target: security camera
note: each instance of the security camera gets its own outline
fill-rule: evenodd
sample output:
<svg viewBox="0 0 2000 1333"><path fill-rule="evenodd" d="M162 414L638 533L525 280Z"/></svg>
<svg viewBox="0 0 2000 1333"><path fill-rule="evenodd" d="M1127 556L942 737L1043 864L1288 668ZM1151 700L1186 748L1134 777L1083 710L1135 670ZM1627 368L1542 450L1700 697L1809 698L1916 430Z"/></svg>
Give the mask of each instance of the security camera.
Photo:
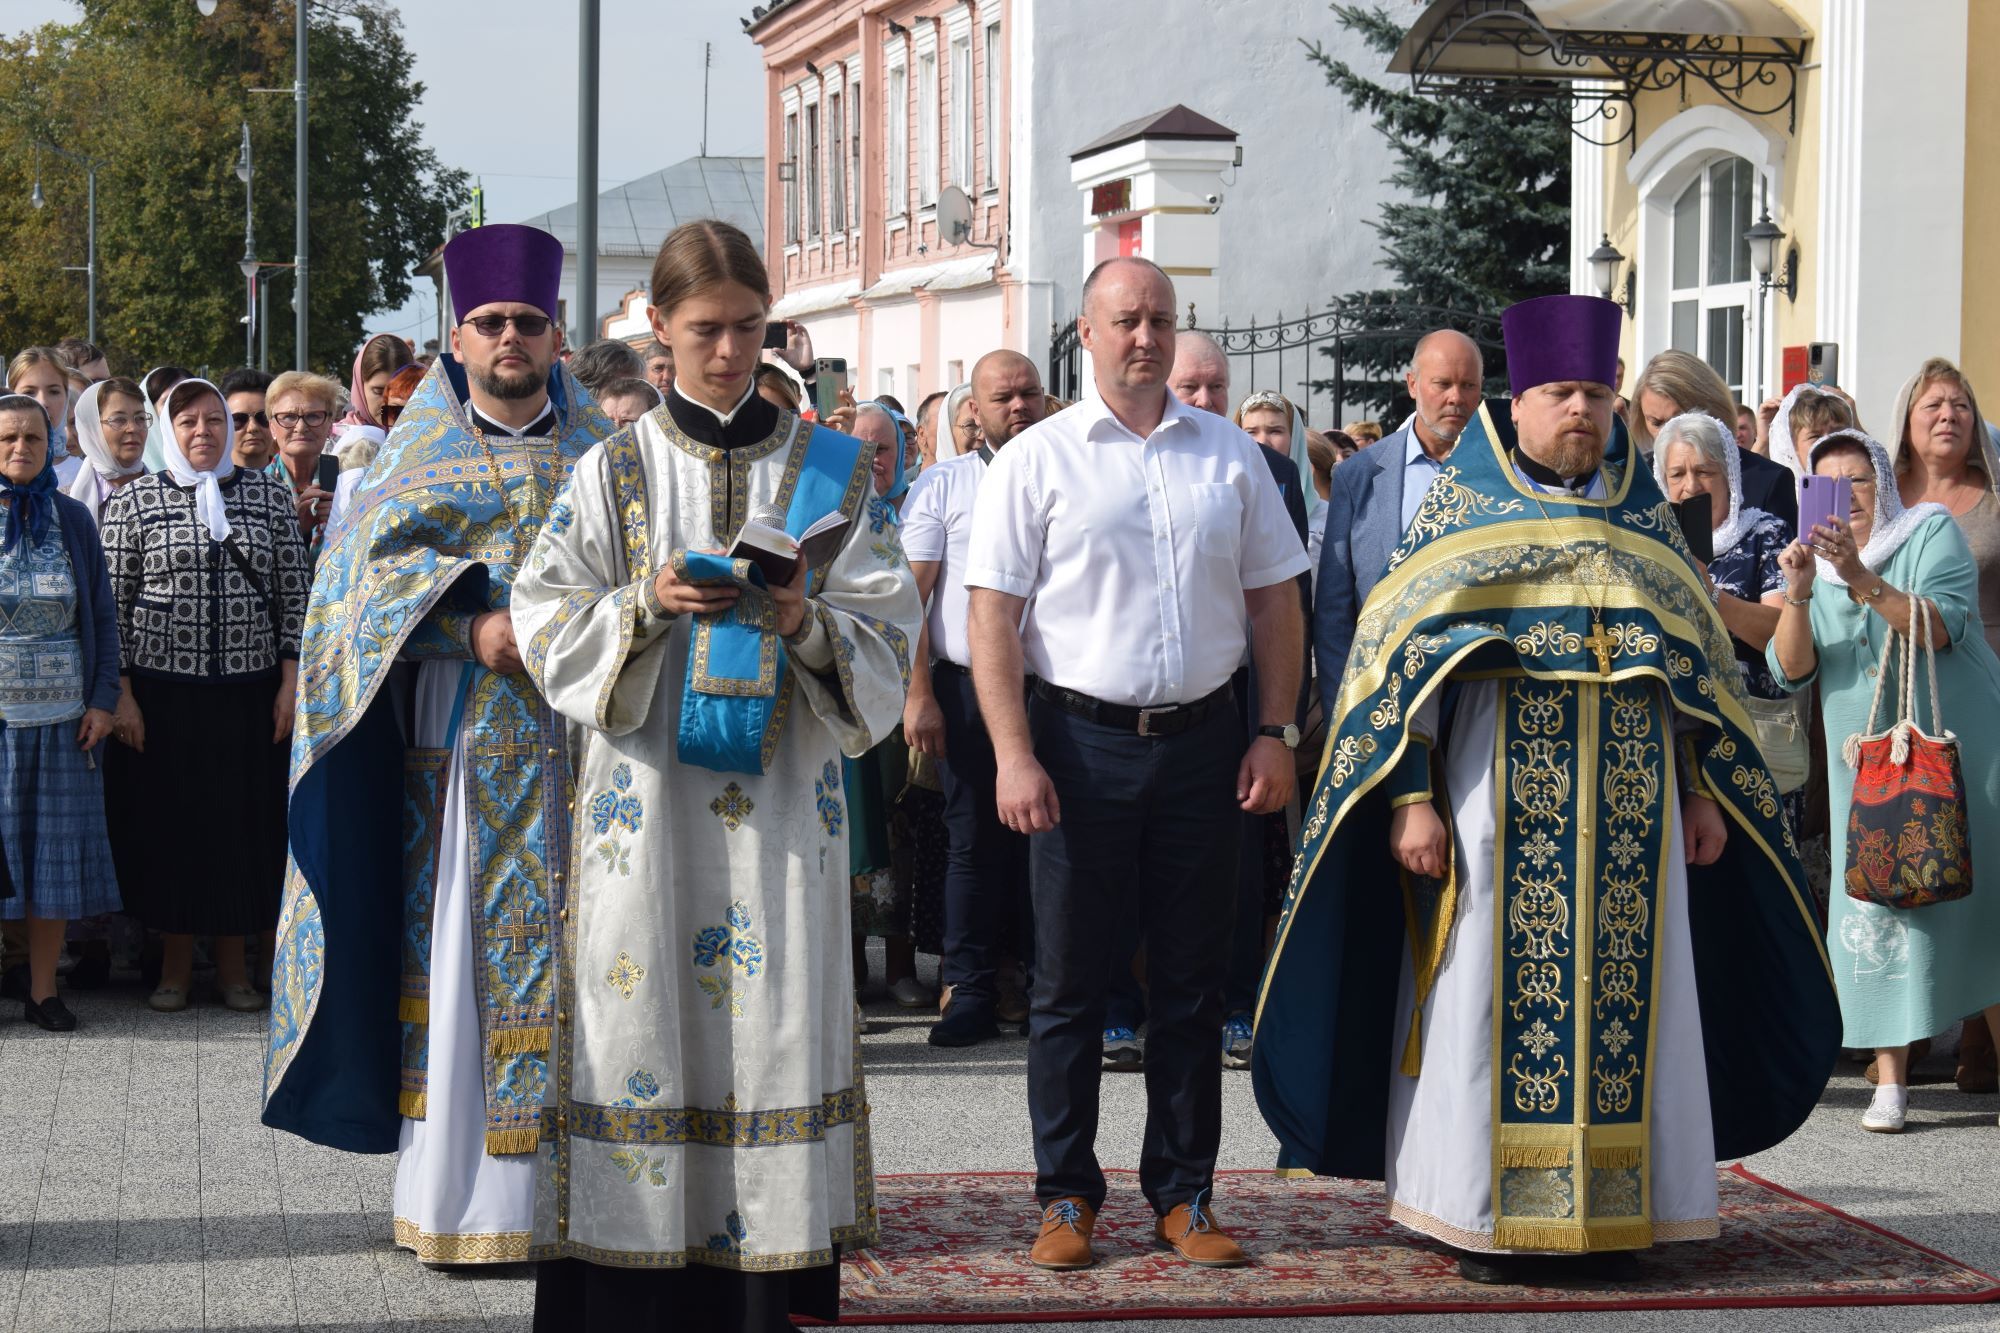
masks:
<svg viewBox="0 0 2000 1333"><path fill-rule="evenodd" d="M1222 203L1222 196L1216 193L1210 193L1205 196L1205 202L1211 215L1219 211Z"/></svg>

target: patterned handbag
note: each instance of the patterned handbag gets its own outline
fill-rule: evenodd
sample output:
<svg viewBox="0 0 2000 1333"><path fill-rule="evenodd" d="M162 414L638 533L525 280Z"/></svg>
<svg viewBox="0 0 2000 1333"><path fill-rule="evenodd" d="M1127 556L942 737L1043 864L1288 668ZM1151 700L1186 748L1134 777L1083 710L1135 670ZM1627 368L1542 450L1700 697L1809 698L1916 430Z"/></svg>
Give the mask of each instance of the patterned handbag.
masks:
<svg viewBox="0 0 2000 1333"><path fill-rule="evenodd" d="M1873 728L1899 637L1904 643L1901 677L1903 717L1885 732L1849 736L1842 753L1855 774L1847 836L1846 894L1851 898L1885 907L1912 908L1964 898L1972 892L1973 873L1962 769L1956 736L1942 723L1927 603L1913 595L1909 635L1887 634L1866 727ZM1927 734L1918 727L1915 706L1917 644L1919 635L1927 666L1931 700L1931 720L1938 734Z"/></svg>

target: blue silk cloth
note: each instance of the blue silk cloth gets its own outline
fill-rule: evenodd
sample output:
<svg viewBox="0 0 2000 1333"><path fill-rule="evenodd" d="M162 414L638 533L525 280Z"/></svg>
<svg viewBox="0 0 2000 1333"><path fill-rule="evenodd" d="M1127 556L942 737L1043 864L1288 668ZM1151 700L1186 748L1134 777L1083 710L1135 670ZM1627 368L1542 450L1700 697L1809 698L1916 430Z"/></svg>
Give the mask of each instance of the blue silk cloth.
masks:
<svg viewBox="0 0 2000 1333"><path fill-rule="evenodd" d="M773 753L784 721L778 705L790 663L774 626L770 600L762 596L741 599L727 611L695 617L677 733L677 755L681 762L717 771L764 775L766 755ZM792 492L783 527L796 539L822 517L844 508L860 445L854 438L814 425ZM677 577L698 584L732 584L745 589L763 590L763 572L749 560L732 560L723 554L683 551L673 557ZM811 571L809 592L824 582L824 570Z"/></svg>
<svg viewBox="0 0 2000 1333"><path fill-rule="evenodd" d="M1628 810L1672 831L1672 845L1632 844L1645 857L1681 855L1669 767L1721 806L1729 837L1718 864L1687 868L1688 907L1716 1152L1724 1160L1750 1155L1785 1139L1809 1114L1835 1065L1841 1029L1831 976L1791 832L1744 706L1731 643L1650 470L1635 466L1623 424L1616 425L1604 462L1606 501L1535 491L1520 480L1509 458L1512 436L1502 408L1477 415L1439 475L1361 613L1318 781L1304 811L1303 839L1260 1000L1253 1061L1254 1092L1288 1164L1321 1174L1382 1179L1392 1068L1414 1073L1421 1056L1410 1030L1396 1028L1399 972L1409 958L1420 986L1451 938L1450 885L1405 878L1388 855L1393 796L1428 790L1409 719L1456 678L1499 677L1502 688L1635 708L1660 725L1656 697L1669 706L1676 763L1659 762L1630 807L1613 761L1579 755L1575 786L1510 788L1501 811L1508 824L1547 805L1568 841L1557 862L1582 868L1620 850L1583 817ZM1555 1037L1573 1060L1593 1035L1589 1017L1571 1003ZM1608 871L1561 891L1586 896L1619 889ZM1509 985L1517 972L1515 954L1498 971ZM1458 938L1456 948L1490 948L1495 942ZM1496 1024L1512 1023L1507 1004L1496 1003Z"/></svg>
<svg viewBox="0 0 2000 1333"><path fill-rule="evenodd" d="M556 367L549 386L556 421L550 437L480 436L470 425L464 367L447 355L433 366L364 475L351 509L318 565L301 649L289 809L290 852L275 955L263 1122L324 1145L357 1152L395 1152L402 1114L422 1115L427 1046L429 921L447 766L456 743L464 757L475 982L486 1066L487 1151L497 1153L534 1150L554 1004L551 920L568 860L569 779L564 728L525 673L499 675L476 663L470 647L473 617L508 606L513 580L576 460L614 428L565 368ZM407 743L403 720L415 664L434 658L462 662L462 740L433 751Z"/></svg>

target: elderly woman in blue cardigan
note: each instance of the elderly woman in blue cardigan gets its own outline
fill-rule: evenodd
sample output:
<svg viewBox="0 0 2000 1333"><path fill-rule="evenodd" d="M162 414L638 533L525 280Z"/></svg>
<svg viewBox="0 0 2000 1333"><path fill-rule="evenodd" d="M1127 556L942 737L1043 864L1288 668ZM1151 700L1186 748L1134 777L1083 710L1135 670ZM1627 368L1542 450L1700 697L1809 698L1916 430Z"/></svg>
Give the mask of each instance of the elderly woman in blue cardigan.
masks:
<svg viewBox="0 0 2000 1333"><path fill-rule="evenodd" d="M77 1021L56 993L55 972L68 920L121 908L107 837L99 756L119 696L116 615L95 523L84 505L58 492L47 413L33 398L0 396L0 724L0 854L13 894L0 900L0 918L27 921L30 979L24 1017L47 1031L72 1031Z"/></svg>

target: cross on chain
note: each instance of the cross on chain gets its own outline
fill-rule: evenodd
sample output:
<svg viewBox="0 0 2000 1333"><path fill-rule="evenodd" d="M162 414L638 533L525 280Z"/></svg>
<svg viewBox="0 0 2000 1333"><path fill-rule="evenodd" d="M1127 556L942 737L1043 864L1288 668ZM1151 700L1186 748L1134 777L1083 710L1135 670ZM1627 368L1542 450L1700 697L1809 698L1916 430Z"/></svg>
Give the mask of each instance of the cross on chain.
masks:
<svg viewBox="0 0 2000 1333"><path fill-rule="evenodd" d="M540 936L540 927L529 922L527 912L523 907L502 914L501 922L495 927L495 932L507 946L506 952L510 954L521 954L529 952L528 943Z"/></svg>
<svg viewBox="0 0 2000 1333"><path fill-rule="evenodd" d="M1614 641L1606 632L1601 620L1593 620L1592 633L1581 641L1583 646L1595 654L1597 661L1597 669L1600 676L1608 677L1611 673L1611 651Z"/></svg>

